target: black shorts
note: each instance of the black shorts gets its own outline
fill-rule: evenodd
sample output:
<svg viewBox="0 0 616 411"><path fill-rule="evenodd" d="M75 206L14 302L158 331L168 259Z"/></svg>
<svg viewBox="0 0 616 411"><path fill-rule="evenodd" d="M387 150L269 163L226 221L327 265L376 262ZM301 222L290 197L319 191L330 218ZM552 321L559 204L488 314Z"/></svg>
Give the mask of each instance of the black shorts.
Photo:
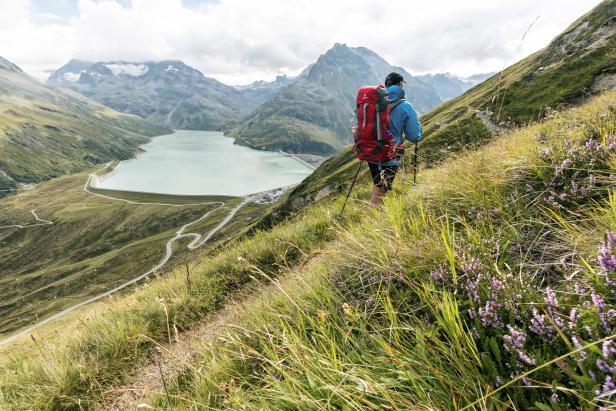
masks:
<svg viewBox="0 0 616 411"><path fill-rule="evenodd" d="M390 190L398 168L398 166L390 166L380 165L373 163L368 162L373 182L375 186L382 188L386 190Z"/></svg>

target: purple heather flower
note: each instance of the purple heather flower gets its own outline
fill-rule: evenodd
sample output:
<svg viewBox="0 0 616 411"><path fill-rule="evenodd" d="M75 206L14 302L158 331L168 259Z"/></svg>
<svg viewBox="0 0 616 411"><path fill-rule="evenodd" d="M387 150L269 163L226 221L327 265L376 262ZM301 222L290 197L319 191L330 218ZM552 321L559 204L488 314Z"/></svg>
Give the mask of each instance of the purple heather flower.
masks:
<svg viewBox="0 0 616 411"><path fill-rule="evenodd" d="M553 403L557 403L559 402L559 398L557 393L553 393L551 396L551 400Z"/></svg>
<svg viewBox="0 0 616 411"><path fill-rule="evenodd" d="M616 234L611 231L608 231L607 234L608 242L609 246L616 246Z"/></svg>
<svg viewBox="0 0 616 411"><path fill-rule="evenodd" d="M536 363L535 359L534 359L527 354L523 351L522 350L518 350L517 353L520 360L529 365L535 365Z"/></svg>
<svg viewBox="0 0 616 411"><path fill-rule="evenodd" d="M604 329L608 331L610 330L608 319L605 311L606 305L604 301L600 295L599 295L593 290L591 294L592 301L596 308L603 325Z"/></svg>
<svg viewBox="0 0 616 411"><path fill-rule="evenodd" d="M538 335L549 339L553 333L553 327L549 323L547 316L543 314L539 314L536 308L533 308L533 317L531 320L531 325L529 329Z"/></svg>
<svg viewBox="0 0 616 411"><path fill-rule="evenodd" d="M430 276L435 283L444 282L446 282L447 278L445 270L442 265L437 268L437 269L433 270L430 272Z"/></svg>
<svg viewBox="0 0 616 411"><path fill-rule="evenodd" d="M492 292L496 292L501 290L505 287L504 286L503 282L499 279L495 277L492 277L491 284Z"/></svg>
<svg viewBox="0 0 616 411"><path fill-rule="evenodd" d="M612 376L607 375L609 376L606 376L605 381L602 387L603 392L603 396L613 394L616 389L616 386L612 380Z"/></svg>
<svg viewBox="0 0 616 411"><path fill-rule="evenodd" d="M547 160L550 156L552 153L551 149L547 148L542 151L540 156L541 156L542 159Z"/></svg>
<svg viewBox="0 0 616 411"><path fill-rule="evenodd" d="M480 302L479 294L478 291L478 287L480 282L482 278L482 274L479 274L475 280L474 281L468 280L463 286L466 290L470 298L474 301L478 303Z"/></svg>
<svg viewBox="0 0 616 411"><path fill-rule="evenodd" d="M546 296L545 301L549 306L554 307L558 307L558 303L555 292L549 287L547 288L546 289Z"/></svg>
<svg viewBox="0 0 616 411"><path fill-rule="evenodd" d="M508 324L507 326L509 333L503 337L505 344L505 349L509 352L514 349L520 350L524 348L524 345L526 341L526 337L524 333L520 331Z"/></svg>
<svg viewBox="0 0 616 411"><path fill-rule="evenodd" d="M607 340L602 344L602 348L603 356L605 359L609 359L611 355L611 354L616 353L616 348L615 348L612 340Z"/></svg>
<svg viewBox="0 0 616 411"><path fill-rule="evenodd" d="M463 262L461 267L464 273L468 275L476 271L479 267L479 262L477 258L473 256L470 260L466 261Z"/></svg>
<svg viewBox="0 0 616 411"><path fill-rule="evenodd" d="M609 372L609 368L606 362L601 359L597 359L596 361L596 365L599 370L604 373L608 373Z"/></svg>
<svg viewBox="0 0 616 411"><path fill-rule="evenodd" d="M497 328L501 325L497 310L500 308L500 305L494 301L488 300L484 307L479 307L479 314L480 320L484 326L489 327Z"/></svg>
<svg viewBox="0 0 616 411"><path fill-rule="evenodd" d="M579 350L580 349L583 347L578 338L575 334L571 336L572 340L572 341L575 348ZM584 360L587 358L587 353L584 351L580 351L579 354L581 359Z"/></svg>
<svg viewBox="0 0 616 411"><path fill-rule="evenodd" d="M577 326L577 321L579 316L579 312L578 312L577 308L573 307L570 312L569 319L571 323L571 328L575 328L576 324Z"/></svg>
<svg viewBox="0 0 616 411"><path fill-rule="evenodd" d="M608 230L608 241L600 244L598 260L601 267L607 274L616 272L616 256L612 252L612 246L616 241L614 233Z"/></svg>

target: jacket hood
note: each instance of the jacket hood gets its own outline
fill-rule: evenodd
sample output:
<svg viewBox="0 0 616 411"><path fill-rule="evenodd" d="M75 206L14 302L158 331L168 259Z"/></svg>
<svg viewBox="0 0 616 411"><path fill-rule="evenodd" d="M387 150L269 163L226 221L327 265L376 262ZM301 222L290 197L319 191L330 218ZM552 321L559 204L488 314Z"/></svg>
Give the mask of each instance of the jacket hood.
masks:
<svg viewBox="0 0 616 411"><path fill-rule="evenodd" d="M387 88L388 96L389 100L391 101L400 99L405 97L405 91L400 87L396 85L394 85Z"/></svg>

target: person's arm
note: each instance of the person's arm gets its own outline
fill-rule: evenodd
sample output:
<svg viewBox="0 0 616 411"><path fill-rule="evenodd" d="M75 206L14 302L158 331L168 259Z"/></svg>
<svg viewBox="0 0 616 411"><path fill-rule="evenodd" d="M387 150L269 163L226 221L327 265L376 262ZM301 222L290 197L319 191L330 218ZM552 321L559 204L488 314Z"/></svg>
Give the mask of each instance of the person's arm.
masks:
<svg viewBox="0 0 616 411"><path fill-rule="evenodd" d="M405 108L408 115L407 116L404 129L406 139L412 142L417 142L421 140L422 136L422 128L420 123L416 112L413 106L409 103Z"/></svg>

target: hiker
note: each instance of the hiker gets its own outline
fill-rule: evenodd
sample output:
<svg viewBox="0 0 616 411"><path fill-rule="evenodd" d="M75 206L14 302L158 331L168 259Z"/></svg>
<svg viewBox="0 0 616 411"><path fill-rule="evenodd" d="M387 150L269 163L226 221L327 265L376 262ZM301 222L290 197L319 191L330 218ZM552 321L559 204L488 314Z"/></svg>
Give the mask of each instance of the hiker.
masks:
<svg viewBox="0 0 616 411"><path fill-rule="evenodd" d="M390 103L390 130L394 136L396 145L401 146L404 142L403 133L407 140L416 144L422 137L421 125L418 119L417 113L411 103L405 99L405 93L403 86L405 83L403 76L396 72L392 72L385 78L385 85ZM371 199L369 204L372 208L378 205L382 202L382 197L390 190L398 168L400 164L400 157L380 162L368 161L371 174L374 185Z"/></svg>

